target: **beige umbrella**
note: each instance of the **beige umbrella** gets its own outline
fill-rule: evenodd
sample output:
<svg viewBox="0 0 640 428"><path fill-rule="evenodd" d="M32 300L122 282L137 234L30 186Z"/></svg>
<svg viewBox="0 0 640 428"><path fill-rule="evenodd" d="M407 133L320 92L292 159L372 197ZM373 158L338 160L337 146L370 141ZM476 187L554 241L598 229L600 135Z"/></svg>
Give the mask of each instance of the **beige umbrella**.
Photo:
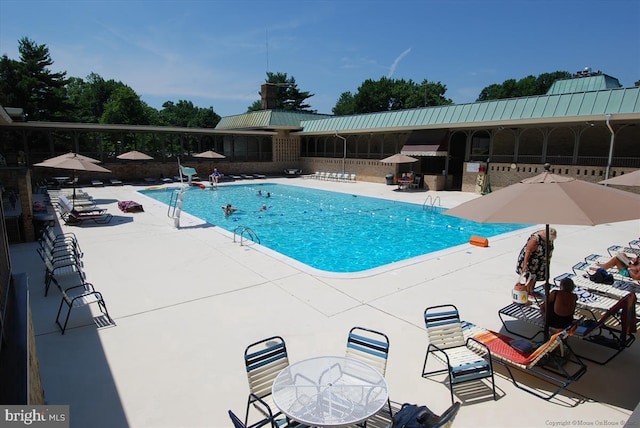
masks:
<svg viewBox="0 0 640 428"><path fill-rule="evenodd" d="M119 159L124 160L150 160L154 159L154 158L144 153L139 151L134 150L115 156Z"/></svg>
<svg viewBox="0 0 640 428"><path fill-rule="evenodd" d="M467 202L445 212L445 214L482 223L501 223L546 224L546 236L549 237L549 224L595 225L630 220L640 219L640 195L575 179L576 178L556 175L549 172L550 165L546 164L544 173ZM545 287L545 295L549 296L549 252L547 251ZM545 336L548 336L548 327L545 327ZM548 240L545 244L548 250Z"/></svg>
<svg viewBox="0 0 640 428"><path fill-rule="evenodd" d="M387 163L412 163L418 161L418 159L399 153L386 158L380 160L380 162Z"/></svg>
<svg viewBox="0 0 640 428"><path fill-rule="evenodd" d="M225 156L216 152L212 150L209 150L204 152L192 155L195 157L210 159L221 159L226 158Z"/></svg>
<svg viewBox="0 0 640 428"><path fill-rule="evenodd" d="M103 167L96 164L97 160L88 158L84 156L73 153L71 153L64 155L55 157L33 165L34 166L68 170L72 170L74 175L76 171L99 172L103 172L110 173L111 171ZM75 179L73 181L73 201L75 201L76 192Z"/></svg>
<svg viewBox="0 0 640 428"><path fill-rule="evenodd" d="M46 166L50 164L57 164L63 161L68 160L78 159L93 163L101 163L101 161L90 157L75 153L71 152L51 158L47 159L39 164L34 164L34 166Z"/></svg>
<svg viewBox="0 0 640 428"><path fill-rule="evenodd" d="M598 182L602 184L607 184L629 186L640 186L640 170L636 170L636 171L618 176L616 177Z"/></svg>
<svg viewBox="0 0 640 428"><path fill-rule="evenodd" d="M208 159L212 161L217 159L222 159L226 158L225 156L216 152L212 150L209 150L204 152L192 155L195 157L201 158ZM211 167L213 164L213 162L211 162Z"/></svg>

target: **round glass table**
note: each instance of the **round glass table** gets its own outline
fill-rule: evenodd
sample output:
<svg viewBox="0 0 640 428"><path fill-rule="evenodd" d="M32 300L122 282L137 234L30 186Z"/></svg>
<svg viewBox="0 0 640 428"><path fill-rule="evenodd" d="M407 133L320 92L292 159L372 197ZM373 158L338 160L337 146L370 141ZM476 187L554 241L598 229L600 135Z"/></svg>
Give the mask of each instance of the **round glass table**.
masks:
<svg viewBox="0 0 640 428"><path fill-rule="evenodd" d="M272 389L272 395L275 405L290 419L307 425L321 427L332 427L350 425L364 421L376 413L386 404L388 397L388 388L384 377L374 368L365 363L351 358L332 356L312 357L293 364L281 371L274 381Z"/></svg>

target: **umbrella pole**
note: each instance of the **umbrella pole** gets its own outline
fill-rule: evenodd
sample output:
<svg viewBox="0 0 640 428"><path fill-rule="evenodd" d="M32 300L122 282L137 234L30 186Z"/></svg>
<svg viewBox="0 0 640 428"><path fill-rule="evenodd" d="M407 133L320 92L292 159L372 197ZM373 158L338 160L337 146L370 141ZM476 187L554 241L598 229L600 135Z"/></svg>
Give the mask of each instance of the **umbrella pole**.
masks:
<svg viewBox="0 0 640 428"><path fill-rule="evenodd" d="M545 300L544 327L544 341L546 342L549 338L548 312L553 309L549 308L549 303L550 285L549 281L550 267L550 256L549 235L550 229L549 224L546 224L545 231L545 245L546 249L545 254L545 278L544 289L545 295L544 302Z"/></svg>
<svg viewBox="0 0 640 428"><path fill-rule="evenodd" d="M75 174L75 170L74 173L72 176L73 195L72 196L72 210L76 209L75 208L76 190L76 185Z"/></svg>

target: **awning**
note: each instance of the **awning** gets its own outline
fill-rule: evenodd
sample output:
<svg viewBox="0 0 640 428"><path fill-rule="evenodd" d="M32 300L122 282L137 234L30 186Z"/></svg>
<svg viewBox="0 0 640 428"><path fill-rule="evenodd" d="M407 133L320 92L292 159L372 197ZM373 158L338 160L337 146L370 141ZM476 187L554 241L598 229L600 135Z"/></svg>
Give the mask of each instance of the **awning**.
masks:
<svg viewBox="0 0 640 428"><path fill-rule="evenodd" d="M441 144L415 145L404 145L402 149L401 148L401 153L410 156L448 156L448 148L446 143Z"/></svg>

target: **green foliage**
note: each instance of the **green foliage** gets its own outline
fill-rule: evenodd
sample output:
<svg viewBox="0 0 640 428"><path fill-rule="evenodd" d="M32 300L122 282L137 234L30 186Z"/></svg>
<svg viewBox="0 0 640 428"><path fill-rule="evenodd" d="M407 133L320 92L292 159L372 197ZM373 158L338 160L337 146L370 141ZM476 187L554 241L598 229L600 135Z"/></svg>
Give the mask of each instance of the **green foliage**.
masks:
<svg viewBox="0 0 640 428"><path fill-rule="evenodd" d="M162 109L158 114L158 120L157 125L162 125L186 127L190 127L211 128L215 127L220 120L220 116L215 113L212 108L199 108L194 106L191 101L181 100L176 104L170 101L165 102Z"/></svg>
<svg viewBox="0 0 640 428"><path fill-rule="evenodd" d="M556 80L567 79L572 77L571 73L564 71L557 71L552 73L545 73L541 74L537 77L530 75L517 81L514 79L505 80L502 84L493 84L486 87L481 91L477 101L481 101L529 96L542 95L546 94L550 87Z"/></svg>
<svg viewBox="0 0 640 428"><path fill-rule="evenodd" d="M28 120L61 120L85 123L104 123L141 125L146 124L176 126L205 127L215 127L221 118L211 108L196 108L191 102L181 100L176 104L170 101L165 102L161 111L156 110L143 102L133 89L119 81L104 79L96 73L89 74L85 80L76 76L65 80L66 72L53 73L48 69L53 63L46 45L38 45L29 39L25 38L19 41L20 61L10 59L5 55L0 58L0 104L9 107L20 107L24 109Z"/></svg>
<svg viewBox="0 0 640 428"><path fill-rule="evenodd" d="M100 118L100 123L117 124L142 125L149 124L148 119L145 114L146 113L145 104L141 101L138 95L130 88L125 85L114 90L109 99L105 105L104 110Z"/></svg>
<svg viewBox="0 0 640 428"><path fill-rule="evenodd" d="M277 110L295 111L316 112L315 110L311 110L310 105L304 101L315 95L308 92L299 90L294 77L288 77L286 73L277 72L279 73L267 72L267 76L266 83L277 85L277 94L275 106ZM256 101L248 107L247 112L262 110L262 104L261 99Z"/></svg>
<svg viewBox="0 0 640 428"><path fill-rule="evenodd" d="M435 83L424 80L420 84L410 80L398 79L390 79L385 76L376 81L368 79L362 83L355 95L348 92L342 93L338 101L332 110L334 114L339 115L357 114L398 110L428 106L448 105L452 103L451 99L445 98L446 86L439 82Z"/></svg>
<svg viewBox="0 0 640 428"><path fill-rule="evenodd" d="M99 123L103 116L107 104L113 97L115 91L119 88L126 88L126 84L112 80L105 81L102 77L94 73L87 76L86 81L79 78L71 78L67 86L67 95L70 103L74 108L70 115L70 120L85 123Z"/></svg>
<svg viewBox="0 0 640 428"><path fill-rule="evenodd" d="M20 61L10 60L5 54L0 61L0 102L4 105L22 107L29 120L54 120L62 118L69 108L66 102L66 72L53 73L49 68L53 63L46 45L38 45L33 41L27 38L22 38L19 42Z"/></svg>
<svg viewBox="0 0 640 428"><path fill-rule="evenodd" d="M351 92L343 92L335 105L332 110L334 115L350 115L355 114L356 107L355 104L355 98Z"/></svg>

